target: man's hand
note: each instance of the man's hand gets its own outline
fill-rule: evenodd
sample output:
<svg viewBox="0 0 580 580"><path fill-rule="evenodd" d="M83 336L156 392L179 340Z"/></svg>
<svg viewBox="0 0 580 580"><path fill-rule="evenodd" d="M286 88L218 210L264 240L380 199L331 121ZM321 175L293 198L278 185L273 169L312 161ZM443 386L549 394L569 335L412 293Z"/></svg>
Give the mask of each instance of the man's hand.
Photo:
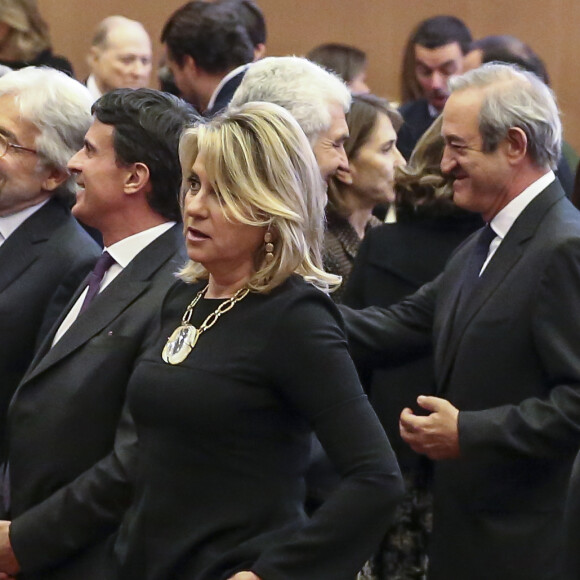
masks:
<svg viewBox="0 0 580 580"><path fill-rule="evenodd" d="M411 409L405 407L400 416L399 427L401 436L415 452L427 455L430 459L437 460L458 458L460 454L458 432L458 417L459 411L447 400L431 396L419 396L417 402L423 408L431 412L428 416L416 416Z"/></svg>
<svg viewBox="0 0 580 580"><path fill-rule="evenodd" d="M243 571L237 573L233 576L228 579L229 580L261 580L261 578L257 576L257 575L250 571Z"/></svg>
<svg viewBox="0 0 580 580"><path fill-rule="evenodd" d="M11 546L9 536L10 521L6 521L0 520L0 570L5 576L0 576L0 580L14 576L20 571L20 567L17 561Z"/></svg>

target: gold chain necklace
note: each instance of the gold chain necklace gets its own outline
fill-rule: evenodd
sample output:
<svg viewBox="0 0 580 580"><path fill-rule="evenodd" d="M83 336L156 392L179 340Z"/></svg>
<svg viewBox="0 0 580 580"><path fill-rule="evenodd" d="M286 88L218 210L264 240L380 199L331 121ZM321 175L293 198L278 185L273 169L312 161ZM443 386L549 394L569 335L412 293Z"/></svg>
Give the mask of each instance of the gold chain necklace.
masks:
<svg viewBox="0 0 580 580"><path fill-rule="evenodd" d="M208 286L199 291L188 306L182 318L181 324L172 334L169 338L162 352L163 361L169 364L176 365L184 361L195 346L200 335L214 325L222 314L232 309L235 304L243 299L249 292L249 288L242 288L235 293L232 297L220 304L216 310L207 316L198 329L189 322L194 308L198 302L207 292Z"/></svg>

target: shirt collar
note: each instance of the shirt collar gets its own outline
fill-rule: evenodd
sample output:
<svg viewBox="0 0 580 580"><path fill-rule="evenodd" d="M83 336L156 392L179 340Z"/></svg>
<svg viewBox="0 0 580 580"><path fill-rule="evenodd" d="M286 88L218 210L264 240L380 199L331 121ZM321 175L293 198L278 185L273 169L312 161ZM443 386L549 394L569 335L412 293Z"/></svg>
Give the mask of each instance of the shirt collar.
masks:
<svg viewBox="0 0 580 580"><path fill-rule="evenodd" d="M428 102L428 110L429 114L433 120L437 118L441 113L441 111L439 111L433 106Z"/></svg>
<svg viewBox="0 0 580 580"><path fill-rule="evenodd" d="M538 196L543 190L555 180L555 176L554 172L550 170L545 174L530 185L521 193L512 200L491 220L490 224L497 235L502 239L506 236L508 232L518 217L534 198Z"/></svg>
<svg viewBox="0 0 580 580"><path fill-rule="evenodd" d="M221 80L214 91L206 108L206 112L212 109L214 105L218 95L221 90L227 82L236 76L248 67L247 63L236 68L231 71L224 77Z"/></svg>
<svg viewBox="0 0 580 580"><path fill-rule="evenodd" d="M114 258L116 262L121 268L125 268L135 257L139 253L152 242L172 227L176 222L170 221L153 227L130 236L119 241L104 249Z"/></svg>
<svg viewBox="0 0 580 580"><path fill-rule="evenodd" d="M27 219L46 204L51 198L44 200L38 204L28 207L18 212L6 216L0 217L0 233L5 241L26 219Z"/></svg>
<svg viewBox="0 0 580 580"><path fill-rule="evenodd" d="M96 82L94 75L91 74L87 79L86 85L94 100L100 99L99 98L103 95L102 94Z"/></svg>

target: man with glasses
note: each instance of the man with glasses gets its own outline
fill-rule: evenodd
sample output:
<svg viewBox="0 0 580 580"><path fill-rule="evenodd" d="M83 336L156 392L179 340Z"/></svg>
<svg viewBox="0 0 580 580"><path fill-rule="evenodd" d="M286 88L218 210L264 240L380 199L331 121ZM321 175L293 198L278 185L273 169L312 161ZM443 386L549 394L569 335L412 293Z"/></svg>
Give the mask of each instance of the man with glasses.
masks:
<svg viewBox="0 0 580 580"><path fill-rule="evenodd" d="M42 343L12 399L6 420L10 491L10 523L0 520L0 571L15 575L19 568L24 578L50 580L100 580L115 577L106 569L110 564L107 547L109 538L115 532L132 493L125 475L132 470L127 460L133 457L135 434L127 413L123 413L126 387L137 357L147 340L155 334L156 320L165 291L175 282L174 274L186 260L179 203L181 176L177 145L183 129L198 119L187 104L176 97L155 90L123 88L107 92L92 106L93 120L78 151L67 164L79 187L72 214L101 233L105 248L87 281L81 284Z"/></svg>
<svg viewBox="0 0 580 580"><path fill-rule="evenodd" d="M69 208L74 199L76 186L67 169L67 160L82 144L84 135L91 122L90 108L92 100L86 88L66 75L53 69L26 68L0 77L0 450L4 456L4 428L8 402L32 358L41 327L47 330L99 256L99 248L71 215ZM49 302L53 307L47 312Z"/></svg>

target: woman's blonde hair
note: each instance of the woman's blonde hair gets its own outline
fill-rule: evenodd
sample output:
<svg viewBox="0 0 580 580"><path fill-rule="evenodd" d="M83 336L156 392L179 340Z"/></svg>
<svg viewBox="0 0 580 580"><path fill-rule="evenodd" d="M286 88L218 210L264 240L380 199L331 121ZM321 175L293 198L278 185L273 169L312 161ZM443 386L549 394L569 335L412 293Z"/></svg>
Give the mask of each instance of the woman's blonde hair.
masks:
<svg viewBox="0 0 580 580"><path fill-rule="evenodd" d="M274 239L274 259L270 262L265 261L265 247L261 248L255 258L255 272L247 284L255 292L268 292L286 280L291 274L296 273L319 288L327 291L339 285L340 277L323 272L321 254L324 226L325 188L313 152L303 131L288 111L275 104L262 102L251 102L236 108L232 108L208 122L187 130L181 138L179 152L183 175L183 197L197 155L203 153L206 174L219 199L227 218L258 227L268 227ZM182 279L190 283L207 277L208 273L201 264L190 261L180 273Z"/></svg>
<svg viewBox="0 0 580 580"><path fill-rule="evenodd" d="M41 52L51 47L48 25L40 15L36 0L0 0L0 21L10 26L12 30L10 43L22 61L31 61Z"/></svg>

